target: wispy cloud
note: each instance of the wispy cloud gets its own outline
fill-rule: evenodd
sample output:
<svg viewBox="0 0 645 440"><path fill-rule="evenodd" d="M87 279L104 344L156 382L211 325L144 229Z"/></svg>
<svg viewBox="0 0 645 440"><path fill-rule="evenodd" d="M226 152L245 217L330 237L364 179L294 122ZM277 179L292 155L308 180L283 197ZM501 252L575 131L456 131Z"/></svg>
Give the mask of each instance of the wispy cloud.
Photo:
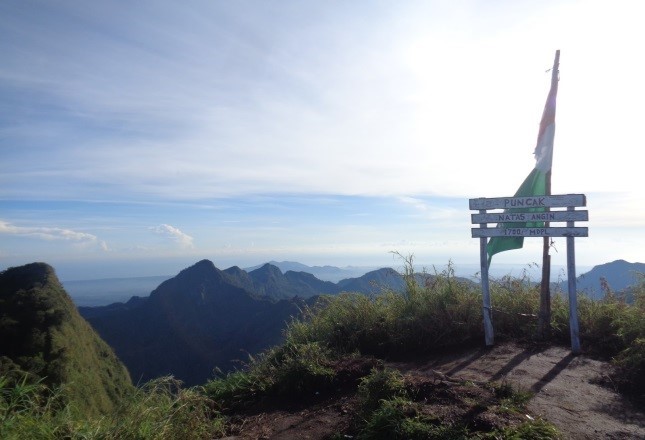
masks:
<svg viewBox="0 0 645 440"><path fill-rule="evenodd" d="M17 226L5 221L0 220L0 234L4 234L17 236L30 237L47 241L60 240L69 241L82 244L95 244L105 251L109 250L107 243L96 236L92 234L62 228L50 227L31 227Z"/></svg>
<svg viewBox="0 0 645 440"><path fill-rule="evenodd" d="M186 249L190 249L194 248L193 237L186 234L177 228L167 224L162 224L151 228L155 233L168 237L178 244L182 248Z"/></svg>
<svg viewBox="0 0 645 440"><path fill-rule="evenodd" d="M426 211L429 209L426 203L422 200L417 198L407 196L403 196L398 198L399 201L405 204L410 205L417 209L421 211Z"/></svg>
<svg viewBox="0 0 645 440"><path fill-rule="evenodd" d="M403 205L412 207L418 213L417 215L432 222L432 225L436 227L440 223L446 225L453 224L462 226L462 223L467 221L467 215L464 215L465 209L463 199L447 198L433 198L423 199L414 197L405 196L396 198Z"/></svg>
<svg viewBox="0 0 645 440"><path fill-rule="evenodd" d="M515 27L495 17L494 33L473 25L460 8L424 6L422 2L357 11L358 6L339 4L332 8L312 4L283 6L280 14L256 1L253 8L218 2L194 2L190 9L167 2L163 8L151 8L148 2L137 3L128 12L108 3L82 9L73 3L6 13L0 24L10 38L0 39L0 50L8 60L0 69L0 81L7 86L0 93L7 104L7 144L16 144L0 165L0 196L26 198L51 197L85 199L133 198L194 199L257 193L381 194L440 194L466 196L478 191L507 191L508 182L521 182L533 165L531 153L548 81L542 70L549 65L553 50L537 49L549 45L534 17L552 11L541 7L514 18ZM566 54L568 78L578 78L563 85L563 111L580 112L584 125L598 116L586 112L586 98L567 103L567 96L584 93L599 82L595 54L579 51L575 45ZM584 145L579 136L591 136L571 117L558 129L558 143ZM595 172L562 174L569 186L597 187ZM624 124L612 131L607 124L597 124L592 136L622 133L629 140L638 124ZM637 165L627 161L630 172L614 174L601 185L621 186L625 175L638 174ZM604 163L600 148L586 148L587 169ZM487 173L485 186L472 183L494 159L505 172ZM631 56L616 61L635 77L642 72ZM643 91L635 80L628 93L612 93L637 102ZM595 31L584 28L579 41L592 48ZM634 148L629 142L614 142L625 156ZM487 17L506 16L492 5ZM520 80L537 71L529 87ZM617 103L604 108L626 108L625 114L638 114ZM40 151L45 161L29 160ZM520 57L506 62L508 52ZM574 69L584 69L584 75L575 76ZM515 51L513 44L530 49ZM504 119L503 129L495 122Z"/></svg>

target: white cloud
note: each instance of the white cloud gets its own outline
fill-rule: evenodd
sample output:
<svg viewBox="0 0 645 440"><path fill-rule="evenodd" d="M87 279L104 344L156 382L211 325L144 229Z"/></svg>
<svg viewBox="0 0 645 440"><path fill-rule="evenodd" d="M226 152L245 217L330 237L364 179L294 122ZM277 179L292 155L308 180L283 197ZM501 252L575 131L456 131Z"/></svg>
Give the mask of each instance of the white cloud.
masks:
<svg viewBox="0 0 645 440"><path fill-rule="evenodd" d="M398 198L400 202L404 203L405 204L410 205L417 209L421 211L427 211L428 207L424 201L420 199L412 197L406 196L402 196Z"/></svg>
<svg viewBox="0 0 645 440"><path fill-rule="evenodd" d="M158 234L171 238L175 242L182 248L186 249L190 249L194 248L193 237L186 234L177 228L167 224L161 224L155 227L149 228Z"/></svg>
<svg viewBox="0 0 645 440"><path fill-rule="evenodd" d="M17 236L22 236L36 238L48 241L59 240L69 241L82 244L91 244L96 243L102 250L109 250L106 242L98 239L98 237L92 234L60 228L50 227L30 227L16 226L6 221L0 220L0 234L5 234Z"/></svg>

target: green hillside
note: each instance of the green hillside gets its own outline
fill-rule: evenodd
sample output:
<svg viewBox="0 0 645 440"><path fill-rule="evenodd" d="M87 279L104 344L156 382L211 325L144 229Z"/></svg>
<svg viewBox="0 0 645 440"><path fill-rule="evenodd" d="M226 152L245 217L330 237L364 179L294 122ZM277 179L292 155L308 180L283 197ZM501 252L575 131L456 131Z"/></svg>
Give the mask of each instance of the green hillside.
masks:
<svg viewBox="0 0 645 440"><path fill-rule="evenodd" d="M34 263L9 269L0 274L0 373L18 382L27 374L30 383L39 382L51 388L62 387L62 400L77 412L88 415L104 414L114 410L117 403L132 387L130 378L124 366L117 358L112 350L80 315L59 281L52 267L43 263Z"/></svg>

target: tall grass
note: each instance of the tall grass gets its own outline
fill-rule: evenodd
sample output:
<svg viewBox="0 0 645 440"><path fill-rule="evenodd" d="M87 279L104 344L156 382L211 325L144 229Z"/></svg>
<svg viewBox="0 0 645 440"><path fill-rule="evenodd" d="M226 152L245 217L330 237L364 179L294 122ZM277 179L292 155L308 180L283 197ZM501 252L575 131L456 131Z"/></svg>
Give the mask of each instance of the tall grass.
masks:
<svg viewBox="0 0 645 440"><path fill-rule="evenodd" d="M321 343L336 352L349 353L356 351L377 356L396 356L448 347L469 342L481 334L481 303L479 295L474 285L456 279L450 266L446 271L435 275L414 276L411 271L405 274L406 288L404 292L386 291L372 298L359 294L346 293L335 297L325 297L313 308L305 312L304 319L292 322L286 333L287 342L296 343Z"/></svg>
<svg viewBox="0 0 645 440"><path fill-rule="evenodd" d="M80 412L69 404L61 405L61 393L65 391L59 388L51 390L40 382L31 384L24 380L12 383L5 377L0 377L0 439L100 439L104 440L131 439L210 439L224 434L224 421L214 409L213 403L198 388L183 389L179 382L170 377L157 379L136 390L124 399L114 412L101 417L79 417Z"/></svg>
<svg viewBox="0 0 645 440"><path fill-rule="evenodd" d="M253 359L246 371L236 371L225 375L218 379L210 381L204 386L205 394L216 402L218 409L229 413L243 409L269 396L273 398L292 398L295 394L301 398L330 388L336 379L334 370L330 367L335 356L330 350L315 342L307 343L296 343L288 341L281 346L275 347Z"/></svg>

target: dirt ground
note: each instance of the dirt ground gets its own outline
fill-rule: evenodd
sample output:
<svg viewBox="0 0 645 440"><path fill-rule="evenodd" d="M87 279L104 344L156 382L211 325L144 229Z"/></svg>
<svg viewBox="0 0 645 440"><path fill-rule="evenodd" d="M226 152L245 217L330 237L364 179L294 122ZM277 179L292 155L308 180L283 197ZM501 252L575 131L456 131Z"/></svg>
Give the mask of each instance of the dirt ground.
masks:
<svg viewBox="0 0 645 440"><path fill-rule="evenodd" d="M554 423L567 439L645 439L645 414L637 409L608 386L597 383L606 379L611 367L609 363L591 359L583 355L574 357L567 348L555 347L540 349L512 344L502 344L488 350L467 351L438 358L422 364L397 366L402 370L428 374L435 370L458 379L484 381L508 381L536 393L528 405L528 411Z"/></svg>
<svg viewBox="0 0 645 440"><path fill-rule="evenodd" d="M542 417L557 426L566 439L645 439L645 413L638 410L608 386L598 384L605 381L611 366L607 363L582 356L573 356L568 349L560 347L535 348L512 343L498 345L490 349L472 349L412 362L389 363L389 367L397 368L406 374L420 378L427 377L433 380L439 377L480 382L508 382L536 393L526 408L531 415ZM287 408L250 414L236 421L236 435L225 438L229 440L264 439L310 439L322 440L337 432L345 432L350 425L355 404L354 393L347 392L336 396L307 396L308 403Z"/></svg>

